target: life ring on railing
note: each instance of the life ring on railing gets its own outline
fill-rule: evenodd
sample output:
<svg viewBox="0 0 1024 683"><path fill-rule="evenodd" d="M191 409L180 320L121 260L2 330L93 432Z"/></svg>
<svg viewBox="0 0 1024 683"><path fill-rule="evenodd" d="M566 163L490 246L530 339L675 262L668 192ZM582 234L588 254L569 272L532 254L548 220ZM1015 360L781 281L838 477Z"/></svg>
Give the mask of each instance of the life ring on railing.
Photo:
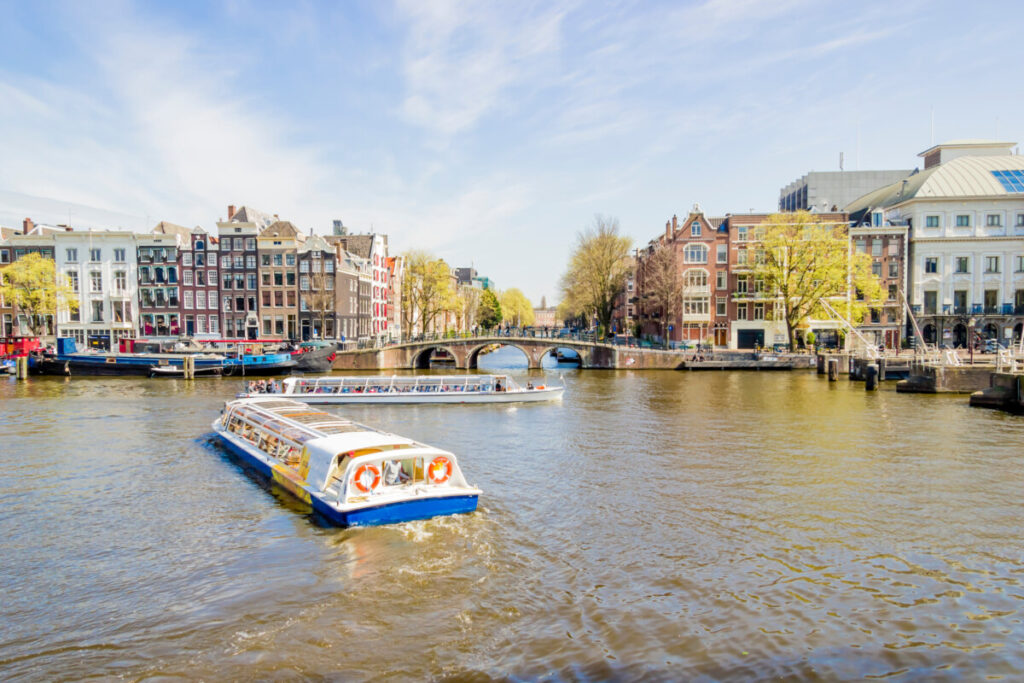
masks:
<svg viewBox="0 0 1024 683"><path fill-rule="evenodd" d="M537 390L543 390L547 387L544 385L539 385L534 388Z"/></svg>
<svg viewBox="0 0 1024 683"><path fill-rule="evenodd" d="M431 483L438 484L442 484L449 480L452 473L452 462L446 457L442 456L438 456L431 461L428 468L428 477Z"/></svg>
<svg viewBox="0 0 1024 683"><path fill-rule="evenodd" d="M369 493L377 488L379 485L381 477L379 469L375 465L369 464L363 464L357 468L353 476L353 483L358 490L363 493ZM368 487L365 482L365 478L368 473L373 478Z"/></svg>

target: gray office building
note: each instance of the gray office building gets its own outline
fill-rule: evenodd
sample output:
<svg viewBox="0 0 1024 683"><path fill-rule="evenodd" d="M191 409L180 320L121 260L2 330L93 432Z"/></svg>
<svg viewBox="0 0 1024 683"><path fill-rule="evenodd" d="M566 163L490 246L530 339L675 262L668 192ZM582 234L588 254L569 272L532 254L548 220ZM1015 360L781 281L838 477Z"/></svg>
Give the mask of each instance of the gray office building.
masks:
<svg viewBox="0 0 1024 683"><path fill-rule="evenodd" d="M876 170L872 171L853 171L811 172L781 189L779 201L779 211L812 210L820 213L839 211L855 200L870 192L898 181L908 176L912 170Z"/></svg>

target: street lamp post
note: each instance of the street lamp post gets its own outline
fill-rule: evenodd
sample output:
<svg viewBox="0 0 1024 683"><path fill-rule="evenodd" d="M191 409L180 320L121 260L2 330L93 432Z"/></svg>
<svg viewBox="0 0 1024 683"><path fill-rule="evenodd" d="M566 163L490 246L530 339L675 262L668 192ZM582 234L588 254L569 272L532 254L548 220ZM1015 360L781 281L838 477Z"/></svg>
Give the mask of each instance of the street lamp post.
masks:
<svg viewBox="0 0 1024 683"><path fill-rule="evenodd" d="M968 320L967 336L969 348L970 364L973 365L973 353L974 341L975 327L977 323L976 318L972 317Z"/></svg>

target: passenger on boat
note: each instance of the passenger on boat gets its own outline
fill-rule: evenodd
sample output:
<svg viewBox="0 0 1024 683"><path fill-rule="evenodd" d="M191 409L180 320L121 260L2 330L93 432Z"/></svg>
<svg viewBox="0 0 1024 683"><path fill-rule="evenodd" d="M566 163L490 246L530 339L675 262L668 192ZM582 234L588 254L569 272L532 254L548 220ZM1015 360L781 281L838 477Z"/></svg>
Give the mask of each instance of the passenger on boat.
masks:
<svg viewBox="0 0 1024 683"><path fill-rule="evenodd" d="M528 380L527 384L527 388L528 390L532 390L533 388L532 382Z"/></svg>
<svg viewBox="0 0 1024 683"><path fill-rule="evenodd" d="M400 460L389 460L384 463L384 481L385 485L393 485L403 483L410 480L409 475L404 472Z"/></svg>

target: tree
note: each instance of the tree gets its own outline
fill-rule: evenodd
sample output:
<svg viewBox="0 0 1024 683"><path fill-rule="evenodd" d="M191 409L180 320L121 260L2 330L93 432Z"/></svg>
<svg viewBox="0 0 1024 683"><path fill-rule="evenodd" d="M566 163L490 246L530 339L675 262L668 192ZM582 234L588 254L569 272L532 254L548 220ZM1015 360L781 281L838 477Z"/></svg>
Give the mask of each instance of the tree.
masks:
<svg viewBox="0 0 1024 683"><path fill-rule="evenodd" d="M405 255L406 263L402 286L403 328L411 333L417 323L424 334L431 328L439 315L444 311L453 310L453 297L450 268L442 259L438 259L423 251L411 251Z"/></svg>
<svg viewBox="0 0 1024 683"><path fill-rule="evenodd" d="M19 259L4 269L0 278L0 298L7 302L27 318L30 333L37 336L42 323L48 317L55 317L58 310L78 311L79 305L78 298L68 282L66 276L56 277L55 262L34 252Z"/></svg>
<svg viewBox="0 0 1024 683"><path fill-rule="evenodd" d="M568 313L596 317L603 330L607 331L610 326L615 299L623 290L630 268L630 239L619 234L619 224L617 219L597 215L592 226L578 233L576 245L569 261L568 268L561 281L564 309Z"/></svg>
<svg viewBox="0 0 1024 683"><path fill-rule="evenodd" d="M529 326L533 325L535 319L532 304L518 288L512 288L501 293L500 300L503 321L517 327Z"/></svg>
<svg viewBox="0 0 1024 683"><path fill-rule="evenodd" d="M662 337L668 342L667 327L670 321L679 315L682 306L683 290L683 281L678 266L676 250L672 244L659 243L643 263L642 270L645 304L661 312L660 324Z"/></svg>
<svg viewBox="0 0 1024 683"><path fill-rule="evenodd" d="M326 319L335 311L335 291L327 288L329 278L333 286L333 275L328 275L322 272L317 272L312 275L311 282L311 292L305 297L308 308L319 320L319 329L321 338L326 338Z"/></svg>
<svg viewBox="0 0 1024 683"><path fill-rule="evenodd" d="M776 297L776 309L772 314L785 322L790 349L795 351L797 340L795 332L811 318L827 318L831 317L821 302L826 301L843 314L852 325L858 325L875 302L882 301L882 289L878 278L871 272L872 258L865 253L851 252L843 224L820 223L812 213L802 212L772 214L757 230L759 242L755 256L754 278L763 279L764 291Z"/></svg>
<svg viewBox="0 0 1024 683"><path fill-rule="evenodd" d="M469 331L476 323L478 317L482 295L482 289L468 285L460 285L457 289L456 299L458 303L458 307L456 311L457 325L459 331L464 332Z"/></svg>
<svg viewBox="0 0 1024 683"><path fill-rule="evenodd" d="M492 290L487 289L482 292L479 310L479 324L486 329L493 328L499 325L503 318L502 307L497 297Z"/></svg>

